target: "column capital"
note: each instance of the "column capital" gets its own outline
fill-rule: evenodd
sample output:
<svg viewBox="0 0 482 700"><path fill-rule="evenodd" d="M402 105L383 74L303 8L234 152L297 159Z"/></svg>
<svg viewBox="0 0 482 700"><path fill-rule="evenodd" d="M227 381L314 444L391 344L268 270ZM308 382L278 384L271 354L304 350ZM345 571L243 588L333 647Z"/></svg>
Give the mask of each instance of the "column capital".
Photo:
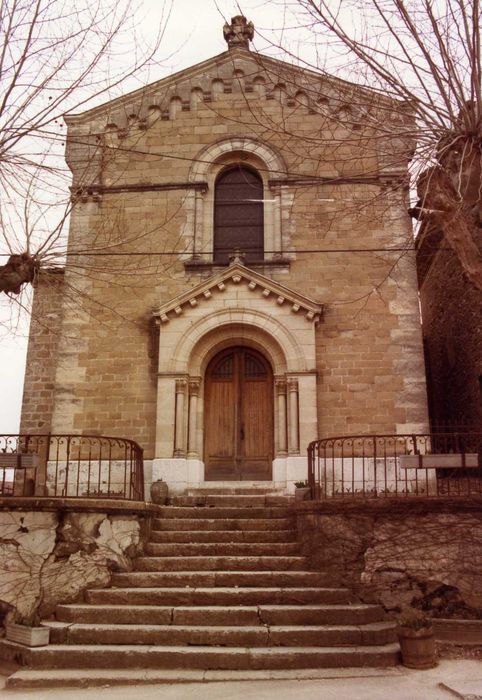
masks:
<svg viewBox="0 0 482 700"><path fill-rule="evenodd" d="M185 392L188 385L188 380L185 378L177 378L175 382L175 389L176 393L183 393Z"/></svg>
<svg viewBox="0 0 482 700"><path fill-rule="evenodd" d="M287 378L287 382L288 390L291 392L297 392L298 390L299 383L298 382L298 378L296 377L289 377Z"/></svg>
<svg viewBox="0 0 482 700"><path fill-rule="evenodd" d="M274 380L276 392L278 394L282 394L286 393L287 385L287 383L286 378L282 377L275 377L275 380Z"/></svg>
<svg viewBox="0 0 482 700"><path fill-rule="evenodd" d="M188 379L189 392L190 396L199 396L200 389L201 383L201 378L199 377L193 377Z"/></svg>

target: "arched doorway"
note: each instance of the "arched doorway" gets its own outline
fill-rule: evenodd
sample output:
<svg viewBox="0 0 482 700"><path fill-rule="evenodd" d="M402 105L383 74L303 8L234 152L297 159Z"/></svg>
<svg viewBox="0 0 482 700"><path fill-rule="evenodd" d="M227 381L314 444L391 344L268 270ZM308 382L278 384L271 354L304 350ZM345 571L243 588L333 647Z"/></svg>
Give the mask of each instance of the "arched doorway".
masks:
<svg viewBox="0 0 482 700"><path fill-rule="evenodd" d="M274 448L273 423L273 372L267 360L258 352L250 348L241 346L226 349L216 355L208 365L205 377L205 424L204 455L206 480L271 480Z"/></svg>

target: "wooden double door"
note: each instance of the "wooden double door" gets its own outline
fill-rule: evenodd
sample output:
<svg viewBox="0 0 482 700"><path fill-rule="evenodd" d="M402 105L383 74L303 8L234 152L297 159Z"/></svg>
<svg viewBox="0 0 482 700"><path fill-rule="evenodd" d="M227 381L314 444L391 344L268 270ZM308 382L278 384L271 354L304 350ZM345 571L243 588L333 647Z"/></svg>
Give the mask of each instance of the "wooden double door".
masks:
<svg viewBox="0 0 482 700"><path fill-rule="evenodd" d="M214 357L207 368L205 380L205 434L204 455L206 480L271 480L274 447L273 430L273 375L270 365L261 354L248 347L234 347L223 351Z"/></svg>

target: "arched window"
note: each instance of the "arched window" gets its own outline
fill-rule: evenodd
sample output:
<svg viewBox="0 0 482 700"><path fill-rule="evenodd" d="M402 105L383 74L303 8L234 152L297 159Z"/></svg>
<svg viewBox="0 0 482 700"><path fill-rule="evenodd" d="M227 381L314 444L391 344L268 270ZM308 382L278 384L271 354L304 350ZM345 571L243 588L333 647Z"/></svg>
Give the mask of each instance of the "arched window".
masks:
<svg viewBox="0 0 482 700"><path fill-rule="evenodd" d="M234 165L223 170L217 178L215 184L214 211L214 231L213 252L214 262L218 264L228 264L230 254L237 250L244 254L246 262L261 261L264 255L263 206L263 181L256 171L243 165Z"/></svg>

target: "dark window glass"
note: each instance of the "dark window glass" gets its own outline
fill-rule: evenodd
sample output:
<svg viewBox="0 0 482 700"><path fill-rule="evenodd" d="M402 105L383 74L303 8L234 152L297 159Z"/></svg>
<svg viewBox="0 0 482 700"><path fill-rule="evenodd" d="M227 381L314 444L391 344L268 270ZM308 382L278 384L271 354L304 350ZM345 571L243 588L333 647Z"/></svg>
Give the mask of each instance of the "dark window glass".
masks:
<svg viewBox="0 0 482 700"><path fill-rule="evenodd" d="M224 264L228 263L230 254L237 250L244 254L246 262L262 260L264 255L263 208L263 184L261 178L255 171L240 165L236 165L223 171L216 180L215 189L214 212L214 262Z"/></svg>
<svg viewBox="0 0 482 700"><path fill-rule="evenodd" d="M234 357L231 353L231 355L226 356L221 360L212 373L212 377L218 379L231 379L233 375L233 361Z"/></svg>
<svg viewBox="0 0 482 700"><path fill-rule="evenodd" d="M260 359L250 354L246 353L245 358L245 378L265 378L267 375L267 371Z"/></svg>

